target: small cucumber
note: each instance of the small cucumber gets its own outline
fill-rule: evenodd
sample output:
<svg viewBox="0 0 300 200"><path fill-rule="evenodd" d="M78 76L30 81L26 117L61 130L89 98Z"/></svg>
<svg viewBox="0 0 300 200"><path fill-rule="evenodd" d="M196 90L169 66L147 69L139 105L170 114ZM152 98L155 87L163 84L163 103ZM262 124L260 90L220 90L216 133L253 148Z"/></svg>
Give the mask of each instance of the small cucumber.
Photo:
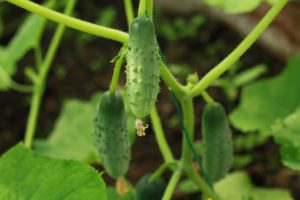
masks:
<svg viewBox="0 0 300 200"><path fill-rule="evenodd" d="M126 88L131 110L134 115L139 119L140 119L148 115L153 107L156 101L159 90L159 78L160 74L159 59L157 43L156 42L155 31L153 23L149 18L145 17L139 17L134 19L130 26L129 31L129 38L128 47L127 62L126 75L127 79L126 84Z"/></svg>
<svg viewBox="0 0 300 200"><path fill-rule="evenodd" d="M233 158L233 148L231 131L228 123L226 114L221 104L217 103L212 103L205 106L202 118L203 147L203 160L206 171L211 181L214 182L219 180L223 178L228 172L232 164Z"/></svg>
<svg viewBox="0 0 300 200"><path fill-rule="evenodd" d="M95 121L96 143L99 153L101 161L105 169L110 176L115 178L119 178L123 176L127 171L129 166L130 156L130 142L128 132L126 126L126 115L123 100L121 95L117 94L112 95L107 92L105 92L102 97L97 113Z"/></svg>
<svg viewBox="0 0 300 200"><path fill-rule="evenodd" d="M164 179L160 178L159 178L152 182L149 181L151 175L148 174L148 175L143 176L139 181L136 187L136 200L159 200L161 199L163 195L167 185Z"/></svg>

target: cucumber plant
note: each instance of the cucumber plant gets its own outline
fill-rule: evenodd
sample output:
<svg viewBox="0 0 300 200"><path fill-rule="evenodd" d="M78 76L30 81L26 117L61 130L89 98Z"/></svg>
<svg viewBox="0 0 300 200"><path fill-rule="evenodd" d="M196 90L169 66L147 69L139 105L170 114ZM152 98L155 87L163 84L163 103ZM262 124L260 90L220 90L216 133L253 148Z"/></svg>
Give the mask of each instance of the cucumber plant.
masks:
<svg viewBox="0 0 300 200"><path fill-rule="evenodd" d="M65 26L93 35L98 36L121 43L121 50L114 60L115 64L114 71L108 91L103 94L95 117L95 141L104 170L112 177L124 183L119 193L130 192L134 194L137 199L157 199L170 200L181 178L186 177L196 185L206 199L219 200L223 198L215 189L212 183L225 177L231 166L233 152L230 129L225 112L222 106L211 97L206 90L242 56L254 43L287 3L289 0L278 0L266 15L232 53L199 80L185 85L179 82L168 69L167 64L160 49L156 37L153 19L153 0L140 0L137 15L135 15L131 0L124 0L125 8L129 29L129 33L115 29L91 23L68 16L71 12L76 2L75 0L69 0L65 15L27 0L5 0L7 2L47 18L60 24L44 60L38 59L41 69L37 72L29 71L28 76L32 82L32 102L25 135L25 146L31 148L36 130L39 110L44 92L44 87L49 70L63 33ZM142 120L149 115L159 148L164 159L164 163L152 174L142 178L135 188L126 178L126 173L129 167L131 149L126 124L126 114L123 99L119 94L122 89L118 89L120 72L124 61L126 61L126 92L130 108L137 119L135 125L139 136L144 136L147 127ZM165 84L180 104L176 105L184 135L182 139L182 151L179 159L175 159L166 139L156 106L159 90L160 78ZM202 160L197 153L193 145L195 133L194 99L201 95L206 103L202 118L204 149ZM161 177L168 168L171 172L171 177L166 185ZM202 176L194 167L194 158L201 169Z"/></svg>

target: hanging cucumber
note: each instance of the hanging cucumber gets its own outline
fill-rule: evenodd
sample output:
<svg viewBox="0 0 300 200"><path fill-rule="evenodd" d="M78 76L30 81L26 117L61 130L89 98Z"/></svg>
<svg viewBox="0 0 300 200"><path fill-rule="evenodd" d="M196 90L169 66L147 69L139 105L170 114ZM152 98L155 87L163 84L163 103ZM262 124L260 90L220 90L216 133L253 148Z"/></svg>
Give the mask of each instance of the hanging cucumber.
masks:
<svg viewBox="0 0 300 200"><path fill-rule="evenodd" d="M122 96L116 93L111 95L109 92L103 94L97 113L95 121L96 143L100 156L100 158L105 169L110 176L115 178L119 178L123 176L127 171L129 166L130 156L130 144L128 132L126 126L126 115L123 101Z"/></svg>
<svg viewBox="0 0 300 200"><path fill-rule="evenodd" d="M129 36L128 49L126 74L127 78L126 84L127 92L132 112L138 119L141 119L149 114L154 105L156 101L159 90L159 78L160 74L159 61L158 49L156 41L155 31L153 23L149 18L145 17L138 17L133 20L130 26L129 31Z"/></svg>
<svg viewBox="0 0 300 200"><path fill-rule="evenodd" d="M212 103L205 106L202 118L203 147L203 160L206 171L211 181L214 182L219 180L223 178L228 172L231 166L233 159L233 148L231 132L229 125L226 114L221 104L217 103Z"/></svg>
<svg viewBox="0 0 300 200"><path fill-rule="evenodd" d="M143 176L139 181L136 187L136 200L159 200L161 199L163 195L167 185L164 179L160 178L158 178L155 180L151 182L149 180L151 176L150 174Z"/></svg>

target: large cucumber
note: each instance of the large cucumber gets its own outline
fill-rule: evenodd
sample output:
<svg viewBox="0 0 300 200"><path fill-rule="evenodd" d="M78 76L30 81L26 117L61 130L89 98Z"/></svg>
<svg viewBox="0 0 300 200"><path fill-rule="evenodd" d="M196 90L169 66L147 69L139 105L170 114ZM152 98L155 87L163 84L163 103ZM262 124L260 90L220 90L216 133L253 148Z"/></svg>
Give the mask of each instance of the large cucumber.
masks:
<svg viewBox="0 0 300 200"><path fill-rule="evenodd" d="M102 96L95 121L96 143L100 156L100 158L105 169L110 176L115 178L119 178L123 176L127 171L129 166L130 156L130 144L128 132L126 126L126 115L123 100L120 94L115 94L111 95L108 91Z"/></svg>
<svg viewBox="0 0 300 200"><path fill-rule="evenodd" d="M158 48L156 42L155 31L154 26L152 22L149 18L145 17L139 17L134 19L129 29L129 38L128 47L127 64L126 73L127 79L126 84L127 92L131 109L134 115L139 119L140 119L148 115L153 107L156 101L159 90L159 78L160 74L159 61Z"/></svg>
<svg viewBox="0 0 300 200"><path fill-rule="evenodd" d="M202 118L203 147L203 160L206 171L208 175L212 182L218 181L224 177L228 172L232 164L233 158L233 148L231 131L228 123L226 114L221 104L217 103L212 103L205 106Z"/></svg>

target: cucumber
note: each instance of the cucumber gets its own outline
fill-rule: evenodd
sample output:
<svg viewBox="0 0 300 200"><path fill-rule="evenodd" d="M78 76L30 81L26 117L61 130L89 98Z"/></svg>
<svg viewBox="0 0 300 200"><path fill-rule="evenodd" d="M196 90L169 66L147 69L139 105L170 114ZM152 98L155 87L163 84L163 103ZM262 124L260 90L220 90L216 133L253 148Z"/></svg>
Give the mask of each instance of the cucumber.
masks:
<svg viewBox="0 0 300 200"><path fill-rule="evenodd" d="M231 132L227 118L226 114L221 104L217 103L212 103L205 106L202 118L203 147L203 162L208 176L213 183L223 178L229 171L232 164L233 158L233 145Z"/></svg>
<svg viewBox="0 0 300 200"><path fill-rule="evenodd" d="M163 195L167 185L164 179L160 178L159 178L154 181L150 182L149 180L151 176L152 175L148 174L144 176L139 181L136 187L136 200L159 200L161 199Z"/></svg>
<svg viewBox="0 0 300 200"><path fill-rule="evenodd" d="M126 77L126 89L131 109L133 114L139 119L140 119L148 115L153 107L156 101L159 90L159 77L160 75L159 58L154 26L152 22L149 18L145 17L139 17L134 19L130 26L129 31L129 37L127 58Z"/></svg>
<svg viewBox="0 0 300 200"><path fill-rule="evenodd" d="M129 166L131 149L130 151L130 142L128 132L126 126L126 115L123 101L122 96L116 93L112 95L108 92L105 92L102 97L97 113L95 121L96 145L104 168L111 177L118 178L122 177L127 171Z"/></svg>

